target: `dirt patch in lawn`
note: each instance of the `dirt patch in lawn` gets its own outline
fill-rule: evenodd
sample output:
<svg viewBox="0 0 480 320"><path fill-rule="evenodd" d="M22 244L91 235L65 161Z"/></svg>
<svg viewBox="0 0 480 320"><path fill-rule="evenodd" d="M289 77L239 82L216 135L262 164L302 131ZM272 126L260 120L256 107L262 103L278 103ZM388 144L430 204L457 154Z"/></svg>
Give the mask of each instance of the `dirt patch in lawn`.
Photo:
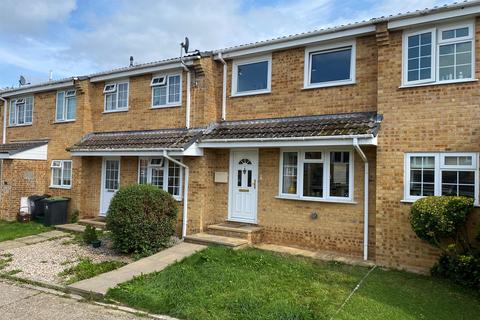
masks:
<svg viewBox="0 0 480 320"><path fill-rule="evenodd" d="M84 245L77 241L72 234L62 238L54 239L14 249L7 250L1 253L0 260L8 260L0 271L2 273L6 273L13 274L17 277L29 280L51 283L51 284L62 285L70 281L69 273L65 271L76 266L81 262L87 260L94 264L109 261L115 261L127 263L133 261L130 257L116 254L111 248L111 243L107 240L103 240L100 248Z"/></svg>

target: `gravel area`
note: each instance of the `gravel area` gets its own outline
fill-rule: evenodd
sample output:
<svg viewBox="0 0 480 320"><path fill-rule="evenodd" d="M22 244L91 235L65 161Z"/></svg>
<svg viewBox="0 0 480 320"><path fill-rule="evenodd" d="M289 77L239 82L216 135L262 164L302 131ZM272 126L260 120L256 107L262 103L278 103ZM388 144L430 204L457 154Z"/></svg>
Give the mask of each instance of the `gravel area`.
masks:
<svg viewBox="0 0 480 320"><path fill-rule="evenodd" d="M109 241L103 240L101 248L94 248L90 246L82 245L75 241L73 236L70 235L66 237L50 240L34 244L19 248L7 250L1 253L0 259L4 259L8 256L13 260L0 272L5 272L22 270L14 276L31 280L51 283L56 284L63 284L65 280L58 276L59 273L77 264L80 259L89 258L94 262L98 262L114 260L130 263L132 259L126 256L120 256L110 249Z"/></svg>

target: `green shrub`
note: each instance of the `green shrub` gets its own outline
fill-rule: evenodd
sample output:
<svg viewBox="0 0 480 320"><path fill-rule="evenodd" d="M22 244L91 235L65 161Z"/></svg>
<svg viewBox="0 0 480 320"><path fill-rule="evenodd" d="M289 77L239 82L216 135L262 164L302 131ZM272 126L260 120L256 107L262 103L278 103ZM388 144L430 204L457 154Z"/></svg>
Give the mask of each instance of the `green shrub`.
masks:
<svg viewBox="0 0 480 320"><path fill-rule="evenodd" d="M464 228L468 214L472 211L474 202L472 198L451 196L433 196L423 198L418 200L413 204L410 217L410 220L413 231L422 239L440 248L442 241L446 239L456 239L460 228Z"/></svg>
<svg viewBox="0 0 480 320"><path fill-rule="evenodd" d="M107 215L106 222L107 230L111 230L111 236L114 248L118 251L124 253L132 253L144 255L155 252L168 245L171 236L174 234L178 208L176 200L168 193L152 185L133 185L120 188L111 201Z"/></svg>
<svg viewBox="0 0 480 320"><path fill-rule="evenodd" d="M71 214L70 219L70 223L77 223L79 219L80 211L78 209L74 209Z"/></svg>
<svg viewBox="0 0 480 320"><path fill-rule="evenodd" d="M84 231L83 235L83 239L85 243L89 245L90 244L94 241L98 240L98 236L95 227L91 226L92 225L87 225Z"/></svg>
<svg viewBox="0 0 480 320"><path fill-rule="evenodd" d="M472 253L456 255L443 254L431 270L432 275L439 277L452 279L453 281L462 285L480 290L480 254L478 253Z"/></svg>

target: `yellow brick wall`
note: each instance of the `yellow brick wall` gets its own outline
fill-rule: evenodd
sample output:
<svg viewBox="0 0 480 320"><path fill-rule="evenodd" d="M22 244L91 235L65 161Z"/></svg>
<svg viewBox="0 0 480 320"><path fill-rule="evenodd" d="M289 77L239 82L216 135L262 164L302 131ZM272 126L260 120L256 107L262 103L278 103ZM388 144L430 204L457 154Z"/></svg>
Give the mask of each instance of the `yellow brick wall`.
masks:
<svg viewBox="0 0 480 320"><path fill-rule="evenodd" d="M402 31L390 32L389 43L379 46L378 111L384 118L378 138L377 161L377 219L376 254L378 264L421 271L431 267L438 256L438 252L417 237L413 232L409 223L409 215L411 204L402 203L404 191L404 156L405 152L480 151L480 107L478 96L480 85L477 81L461 84L435 85L412 88L401 88L402 48ZM477 20L476 52L480 51L480 28ZM472 229L479 220L479 212L476 208L470 225ZM480 62L476 59L476 78L480 77Z"/></svg>
<svg viewBox="0 0 480 320"><path fill-rule="evenodd" d="M272 70L271 93L237 97L231 97L232 69L232 61L228 61L227 96L227 120L236 120L258 118L269 118L293 116L370 111L376 111L377 88L376 83L377 71L376 67L377 55L375 36L359 37L356 42L356 85L350 85L310 89L303 89L304 83L304 64L305 48L296 48L272 53ZM223 78L219 77L218 84L222 83ZM218 72L222 72L220 67ZM216 63L221 66L220 62Z"/></svg>

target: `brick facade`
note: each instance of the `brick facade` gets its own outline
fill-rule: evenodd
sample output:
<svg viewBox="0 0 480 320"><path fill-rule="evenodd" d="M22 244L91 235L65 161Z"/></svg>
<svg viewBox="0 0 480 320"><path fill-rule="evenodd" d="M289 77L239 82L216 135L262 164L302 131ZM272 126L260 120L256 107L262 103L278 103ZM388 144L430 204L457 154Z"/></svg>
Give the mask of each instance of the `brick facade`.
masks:
<svg viewBox="0 0 480 320"><path fill-rule="evenodd" d="M271 93L231 97L233 59L227 59L227 120L240 120L371 111L384 115L376 147L363 147L369 162L369 258L382 265L419 271L428 269L438 256L438 252L417 238L411 230L408 218L411 204L402 202L404 195L404 153L409 152L424 152L461 151L479 152L480 115L478 99L479 81L401 88L402 64L402 30L389 31L385 23L379 23L375 34L363 35L356 38L356 80L354 84L304 90L304 70L305 48L301 46L272 52ZM75 122L55 123L56 90L34 94L33 126L7 128L7 141L38 139L48 139L48 161L4 160L0 218L14 218L21 197L36 193L44 193L71 197L70 210L78 209L82 217L95 217L99 214L101 183L102 158L97 156L73 157L66 149L91 132L181 128L186 126L187 73L181 68L175 70L182 74L182 106L151 109L152 89L150 85L153 73L129 77L129 111L105 113L103 89L105 82L91 82L87 79L74 81L77 92L77 116ZM364 163L354 149L354 201L350 204L278 199L280 148L259 148L258 224L264 228L264 241L275 243L337 252L358 257L363 255ZM188 234L203 231L211 224L224 222L228 215L228 183L214 183L215 172L229 172L230 149L208 149L200 157L183 157L182 161L190 168L188 215ZM191 68L191 127L200 128L221 120L222 104L223 64L211 56L203 56ZM50 188L50 161L73 159L73 183L70 189ZM126 156L121 158L120 185L136 184L138 180L138 157ZM480 220L480 210L476 209L469 227L473 230ZM480 52L480 22L477 18L476 52ZM476 55L476 78L480 77L480 59ZM318 213L318 219L310 219L311 212ZM177 229L181 231L181 210Z"/></svg>

